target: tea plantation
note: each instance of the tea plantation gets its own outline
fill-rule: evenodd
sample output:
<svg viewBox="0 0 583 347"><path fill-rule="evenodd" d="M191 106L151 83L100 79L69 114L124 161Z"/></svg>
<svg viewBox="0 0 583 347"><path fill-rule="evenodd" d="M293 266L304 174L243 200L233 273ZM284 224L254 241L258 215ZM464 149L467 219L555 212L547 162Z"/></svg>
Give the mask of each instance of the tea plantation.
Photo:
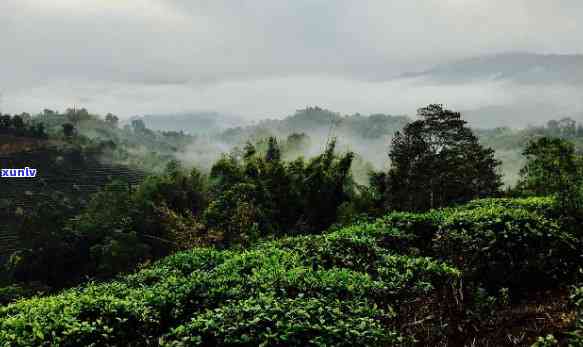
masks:
<svg viewBox="0 0 583 347"><path fill-rule="evenodd" d="M499 292L513 298L526 297L529 292L565 287L576 283L582 261L581 235L567 227L551 198L493 199L474 201L462 207L431 211L423 214L392 213L375 221L358 223L320 235L290 237L262 243L246 250L221 250L200 248L170 256L137 272L108 283L92 283L51 296L23 300L0 308L0 346L398 346L464 346L480 333L475 328L484 317L483 309L494 309L503 299ZM583 289L573 290L572 301L579 306L578 318L570 323L571 333L557 337L562 343L580 347L582 341L581 300Z"/></svg>
<svg viewBox="0 0 583 347"><path fill-rule="evenodd" d="M0 197L0 264L14 252L22 247L16 230L21 220L21 215L35 209L40 202L46 202L47 196L62 195L62 199L67 201L86 200L93 194L99 191L116 177L120 177L129 184L136 185L143 181L146 176L143 172L120 165L102 163L96 158L90 156L78 158L75 154L59 150L45 149L8 155L0 155L0 168L20 168L29 167L38 169L38 174L35 178L8 180L2 180L2 191Z"/></svg>

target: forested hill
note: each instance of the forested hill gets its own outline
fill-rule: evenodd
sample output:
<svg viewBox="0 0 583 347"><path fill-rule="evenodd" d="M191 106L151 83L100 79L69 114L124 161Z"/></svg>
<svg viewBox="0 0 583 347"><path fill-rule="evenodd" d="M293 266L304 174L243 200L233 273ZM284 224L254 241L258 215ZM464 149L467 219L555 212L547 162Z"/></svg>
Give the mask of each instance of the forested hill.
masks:
<svg viewBox="0 0 583 347"><path fill-rule="evenodd" d="M315 106L297 110L294 114L281 119L271 119L263 120L253 125L229 129L221 133L218 137L221 143L225 143L231 146L244 144L247 140L253 142L272 136L284 139L293 134L301 134L305 135L306 140L302 150L293 155L313 156L321 152L332 138L336 138L339 151L354 151L358 157L359 164L355 165L355 174L359 177L364 177L366 171L372 168L378 169L386 167L388 163L387 149L395 132L402 129L411 119L405 116L396 116L385 114L377 114L365 115L359 114L345 115Z"/></svg>
<svg viewBox="0 0 583 347"><path fill-rule="evenodd" d="M305 134L303 152L298 152L309 156L318 153L324 146L329 137L337 137L339 149L352 150L363 160L354 164L353 168L356 173L365 171L371 168L382 168L389 165L388 153L394 134L415 119L405 116L395 116L384 114L363 115L359 114L342 116L338 113L318 107L308 107L282 119L269 119L250 126L233 128L222 132L219 136L220 141L231 146L243 144L247 141L257 142L270 136L274 136L284 139L291 134ZM504 127L475 129L477 136L482 144L495 150L496 156L502 163L501 169L505 184L510 186L517 182L520 168L524 165L523 149L528 141L543 136L558 137L572 141L578 151L583 151L583 123L577 121L577 115L553 119L553 113L549 112L547 124L519 129ZM494 118L498 116L496 109L484 112Z"/></svg>
<svg viewBox="0 0 583 347"><path fill-rule="evenodd" d="M360 183L366 183L369 170L386 168L389 164L388 152L394 134L415 119L405 116L382 114L365 115L361 114L345 115L313 105L281 119L266 119L253 124L223 129L224 126L237 124L236 117L228 117L213 113L169 115L168 123L163 116L147 116L135 119L123 127L112 126L110 122L99 121L92 116L81 116L89 119L79 122L79 133L90 137L95 141L114 141L117 145L117 157L121 162L151 170L161 170L169 160L177 159L188 165L208 171L216 160L224 153L230 153L244 147L247 142L264 144L267 138L275 135L283 146L282 155L287 159L293 159L299 156L311 157L321 152L332 137L336 137L338 150L355 152L356 158L352 171ZM517 182L519 169L525 163L521 151L530 139L542 136L556 136L572 140L579 151L583 151L583 129L576 115L572 117L562 117L552 120L554 113L548 111L547 124L519 129L506 127L498 128L475 129L482 144L495 150L497 158L501 160L505 183L510 186ZM53 125L51 129L67 121L70 116L45 111L38 119ZM495 123L497 118L509 116L499 109L492 108L481 110ZM150 124L160 130L149 130ZM205 124L211 127L205 132ZM209 119L215 115L218 119ZM148 154L156 152L154 156Z"/></svg>
<svg viewBox="0 0 583 347"><path fill-rule="evenodd" d="M0 169L19 169L27 167L38 170L35 178L1 178L0 215L0 265L14 251L24 247L23 242L31 235L19 235L18 230L31 229L25 223L34 216L46 225L72 217L86 206L91 196L115 180L125 184L117 186L125 191L131 190L131 186L141 183L147 174L166 167L167 163L175 158L174 154L186 143L191 143L191 137L180 133L170 132L155 132L148 129L139 121L125 127L119 128L119 118L109 113L104 119L83 109L62 112L48 110L34 116L25 113L14 115L0 115Z"/></svg>
<svg viewBox="0 0 583 347"><path fill-rule="evenodd" d="M192 142L182 150L175 153L177 158L188 165L208 171L216 160L224 153L237 153L249 142L264 148L268 138L274 136L282 145L282 156L287 159L294 159L301 156L312 157L321 153L332 139L336 138L337 149L342 152L352 151L357 154L353 172L359 182L365 184L369 170L385 168L389 162L387 152L391 140L396 131L401 130L411 119L405 116L397 116L385 114L375 114L367 115L359 114L345 115L316 106L299 109L293 114L281 119L265 119L251 124L232 127L218 131L223 126L234 123L237 118L216 114L217 119L208 119L210 114L195 114L169 115L168 122L162 117L145 116L141 118L136 118L131 122L141 122L145 127L153 126L158 128L160 133L169 132L188 137ZM179 133L175 131L178 125L182 127ZM210 128L204 129L205 123Z"/></svg>
<svg viewBox="0 0 583 347"><path fill-rule="evenodd" d="M332 130L331 135L345 135L352 138L369 139L375 139L393 135L395 131L401 129L410 119L404 116L396 116L385 114L362 115L362 114L345 115L315 106L298 110L293 114L281 119L265 119L252 123L234 116L229 116L215 112L201 112L161 115L148 115L134 118L141 120L149 129L164 131L183 131L193 135L197 134L214 135L219 134L219 138L226 143L238 144L246 141L250 138L255 138L269 135L285 137L293 133L305 133L311 135L326 135Z"/></svg>
<svg viewBox="0 0 583 347"><path fill-rule="evenodd" d="M10 200L12 213L17 209L29 210L34 206L35 196L39 197L45 194L61 192L70 197L80 198L87 197L114 179L122 180L130 184L137 184L141 182L145 175L143 171L126 167L121 165L103 163L99 157L73 150L65 151L54 148L48 148L40 150L0 155L0 167L5 168L23 168L27 167L37 169L36 177L25 179L2 179L2 194L0 201Z"/></svg>
<svg viewBox="0 0 583 347"><path fill-rule="evenodd" d="M344 136L357 140L374 140L388 136L392 136L394 132L402 128L410 119L405 116L395 116L384 114L372 114L367 116L359 114L345 115L315 106L299 110L294 114L281 119L265 119L254 125L234 128L224 131L221 136L223 140L231 143L243 141L247 138L260 136L266 133L277 136L286 136L293 133L305 133L311 135L338 136L341 141Z"/></svg>

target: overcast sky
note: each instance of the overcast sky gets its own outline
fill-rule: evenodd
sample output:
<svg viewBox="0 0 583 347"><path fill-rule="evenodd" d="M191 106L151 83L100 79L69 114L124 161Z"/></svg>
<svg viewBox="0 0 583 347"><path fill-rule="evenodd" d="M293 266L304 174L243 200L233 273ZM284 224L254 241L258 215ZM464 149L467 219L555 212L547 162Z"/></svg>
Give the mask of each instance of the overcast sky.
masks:
<svg viewBox="0 0 583 347"><path fill-rule="evenodd" d="M147 113L193 110L214 110L251 117L286 115L303 106L317 104L342 112L403 112L431 97L448 97L445 89L425 87L423 93L412 95L416 87L388 80L394 75L465 57L511 51L570 54L583 52L583 1L579 0L305 0L205 0L0 0L0 91L3 95L2 109L6 112L36 112L44 108L64 109L74 104L102 113L112 112L125 116ZM465 88L457 100L462 107L486 98L507 98L506 93L495 84L481 88Z"/></svg>

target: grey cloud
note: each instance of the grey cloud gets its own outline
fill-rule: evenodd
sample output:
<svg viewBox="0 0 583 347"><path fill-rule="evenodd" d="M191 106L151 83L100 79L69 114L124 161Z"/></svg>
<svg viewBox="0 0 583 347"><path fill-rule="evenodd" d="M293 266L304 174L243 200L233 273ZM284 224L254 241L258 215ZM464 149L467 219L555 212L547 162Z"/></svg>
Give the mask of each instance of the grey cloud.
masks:
<svg viewBox="0 0 583 347"><path fill-rule="evenodd" d="M0 5L0 89L6 94L5 103L15 109L46 101L57 104L84 97L96 108L132 114L150 108L186 108L201 103L200 108L214 107L235 112L250 100L241 101L239 95L246 94L256 105L264 94L274 98L256 106L248 105L242 112L270 113L276 110L275 99L283 101L279 112L283 113L293 101L296 108L317 100L309 95L298 95L291 99L287 90L298 86L292 82L307 78L328 89L316 94L333 108L348 111L361 105L342 101L346 90L359 86L365 81L382 81L406 71L420 70L458 58L505 51L532 51L550 53L583 53L583 27L576 22L583 17L583 3L579 0L392 0L352 1L348 0L242 1L212 0L51 0L1 0ZM276 88L276 92L256 89L261 87Z"/></svg>

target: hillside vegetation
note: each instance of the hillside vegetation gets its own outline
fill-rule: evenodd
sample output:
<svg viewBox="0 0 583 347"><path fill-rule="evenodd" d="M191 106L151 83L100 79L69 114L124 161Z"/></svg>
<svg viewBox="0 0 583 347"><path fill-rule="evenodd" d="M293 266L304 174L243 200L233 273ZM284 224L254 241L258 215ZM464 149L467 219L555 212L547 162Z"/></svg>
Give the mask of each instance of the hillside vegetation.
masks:
<svg viewBox="0 0 583 347"><path fill-rule="evenodd" d="M506 305L517 305L528 290L557 287L573 279L581 260L578 251L580 239L553 217L558 213L553 199L480 200L461 207L416 214L393 213L371 222L363 222L318 236L292 237L260 244L248 250L222 251L206 248L196 248L164 259L135 273L105 284L89 284L50 297L27 299L0 309L0 341L6 346L153 345L173 346L248 345L370 345L461 345L488 331L488 320ZM555 333L552 321L540 327L539 334ZM533 342L534 336L525 336L525 341ZM580 303L580 291L573 296ZM474 294L472 290L481 291L481 296Z"/></svg>
<svg viewBox="0 0 583 347"><path fill-rule="evenodd" d="M365 185L355 178L354 166L360 159L355 152L343 150L331 136L317 154L306 158L301 155L309 144L309 135L295 133L280 141L275 135L250 141L219 156L206 171L175 160L189 147L190 134L151 132L139 119L119 130L115 116L107 115L104 121L84 111L71 111L63 115L47 112L25 123L11 116L4 130L15 136L61 141L76 159L61 168L64 174L75 173L82 158L99 155L110 163L142 163L152 174L136 186L115 180L72 210L73 200L49 190L35 207L19 211L20 217L12 227L20 242L0 267L0 346L307 346L581 346L581 307L583 248L583 157L577 147L578 127L566 121L553 128L556 136L545 136L551 129L544 128L521 145L523 161L517 184L503 190L501 164L492 148L485 147L459 114L440 105L430 105L418 110L418 118L394 133L388 155L392 165L387 169L367 171ZM38 161L64 162L42 154ZM47 117L47 126L34 122ZM327 112L312 108L306 114ZM300 113L289 121L303 120ZM160 150L146 155L145 149Z"/></svg>

